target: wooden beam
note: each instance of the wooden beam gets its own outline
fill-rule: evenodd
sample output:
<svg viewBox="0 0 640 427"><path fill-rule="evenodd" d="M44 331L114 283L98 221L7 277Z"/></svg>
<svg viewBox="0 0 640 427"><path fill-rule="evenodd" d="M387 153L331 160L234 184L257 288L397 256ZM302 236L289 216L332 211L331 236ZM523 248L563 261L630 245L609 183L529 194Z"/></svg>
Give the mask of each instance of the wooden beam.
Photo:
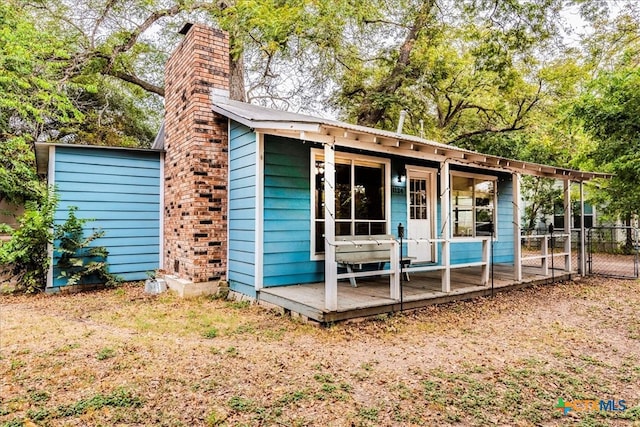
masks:
<svg viewBox="0 0 640 427"><path fill-rule="evenodd" d="M309 141L324 143L331 143L335 140L334 136L317 133L313 132L309 132L301 131L299 135L299 139Z"/></svg>
<svg viewBox="0 0 640 427"><path fill-rule="evenodd" d="M379 138L379 143L384 146L391 147L399 147L400 145L400 141L386 138Z"/></svg>
<svg viewBox="0 0 640 427"><path fill-rule="evenodd" d="M406 141L401 141L399 145L400 148L407 150L413 150L414 148L414 144L410 142Z"/></svg>

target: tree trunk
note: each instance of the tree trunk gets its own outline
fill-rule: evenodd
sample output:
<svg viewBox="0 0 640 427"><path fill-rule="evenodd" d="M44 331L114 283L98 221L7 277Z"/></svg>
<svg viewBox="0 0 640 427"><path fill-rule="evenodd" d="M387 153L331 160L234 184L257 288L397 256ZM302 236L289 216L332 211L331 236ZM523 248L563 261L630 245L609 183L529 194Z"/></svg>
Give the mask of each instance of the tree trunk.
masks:
<svg viewBox="0 0 640 427"><path fill-rule="evenodd" d="M410 64L410 56L416 41L421 31L427 27L430 16L436 0L428 0L423 2L422 6L418 11L414 21L408 32L402 45L400 46L398 58L394 67L388 75L375 87L369 90L361 103L357 117L357 121L358 125L373 127L377 125L383 118L387 108L384 104L376 103L374 99L382 97L384 98L393 96L400 87L403 82L406 71Z"/></svg>
<svg viewBox="0 0 640 427"><path fill-rule="evenodd" d="M244 81L244 66L243 55L239 54L237 59L234 59L230 53L230 72L229 93L230 99L239 101L246 102L246 95Z"/></svg>

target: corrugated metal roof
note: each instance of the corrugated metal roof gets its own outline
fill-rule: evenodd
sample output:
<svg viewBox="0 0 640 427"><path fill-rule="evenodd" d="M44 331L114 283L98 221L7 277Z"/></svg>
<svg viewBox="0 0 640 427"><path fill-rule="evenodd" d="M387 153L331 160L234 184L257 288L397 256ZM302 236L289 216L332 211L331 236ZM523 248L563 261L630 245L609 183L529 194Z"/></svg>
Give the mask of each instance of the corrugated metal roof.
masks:
<svg viewBox="0 0 640 427"><path fill-rule="evenodd" d="M363 134L381 138L409 143L419 146L429 147L441 153L445 156L466 163L470 166L478 165L494 169L500 169L520 173L562 179L570 179L578 181L588 180L594 178L609 178L610 174L582 171L528 162L489 155L421 138L416 136L403 134L362 126L325 118L276 110L229 99L215 91L212 95L212 109L216 112L251 128L265 132L273 131L273 133L299 131L297 139L303 139L310 133L322 132L329 128L339 129L357 134ZM425 154L416 152L414 156L424 158Z"/></svg>
<svg viewBox="0 0 640 427"><path fill-rule="evenodd" d="M213 99L213 110L226 116L232 115L239 119L243 119L253 124L255 128L260 128L263 123L265 125L274 123L291 124L317 125L318 129L323 126L328 126L390 139L397 139L405 141L426 144L435 147L463 152L474 153L471 151L410 135L397 133L353 124L345 122L302 114L280 111L264 107L214 96Z"/></svg>

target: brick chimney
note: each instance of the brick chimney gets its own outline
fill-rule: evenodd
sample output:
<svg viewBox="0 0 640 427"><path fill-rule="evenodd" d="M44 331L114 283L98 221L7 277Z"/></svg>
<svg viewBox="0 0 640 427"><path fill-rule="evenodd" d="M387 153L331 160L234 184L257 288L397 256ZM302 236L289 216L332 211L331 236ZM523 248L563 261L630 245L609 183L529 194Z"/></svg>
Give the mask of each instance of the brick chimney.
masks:
<svg viewBox="0 0 640 427"><path fill-rule="evenodd" d="M198 283L215 282L226 279L227 227L228 127L227 119L213 112L211 106L210 93L212 89L229 91L229 57L228 36L225 32L200 25L187 24L180 32L186 36L168 61L165 68L164 201L164 270L184 282Z"/></svg>

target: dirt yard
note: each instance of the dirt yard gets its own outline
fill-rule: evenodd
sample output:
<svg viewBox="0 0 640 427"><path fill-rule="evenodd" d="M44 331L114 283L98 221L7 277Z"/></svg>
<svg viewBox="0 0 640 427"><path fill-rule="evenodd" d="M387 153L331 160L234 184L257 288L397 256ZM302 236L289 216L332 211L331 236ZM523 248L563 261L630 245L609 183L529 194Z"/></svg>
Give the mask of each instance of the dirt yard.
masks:
<svg viewBox="0 0 640 427"><path fill-rule="evenodd" d="M128 285L117 289L73 295L0 297L0 423L5 426L32 425L148 425L309 426L502 425L640 425L640 281L594 279L499 294L494 298L451 304L354 323L319 328L243 303L207 299L181 300L171 295L145 296L140 286ZM580 399L615 400L617 410L626 405L625 411L568 411L556 408L561 397L565 403Z"/></svg>

